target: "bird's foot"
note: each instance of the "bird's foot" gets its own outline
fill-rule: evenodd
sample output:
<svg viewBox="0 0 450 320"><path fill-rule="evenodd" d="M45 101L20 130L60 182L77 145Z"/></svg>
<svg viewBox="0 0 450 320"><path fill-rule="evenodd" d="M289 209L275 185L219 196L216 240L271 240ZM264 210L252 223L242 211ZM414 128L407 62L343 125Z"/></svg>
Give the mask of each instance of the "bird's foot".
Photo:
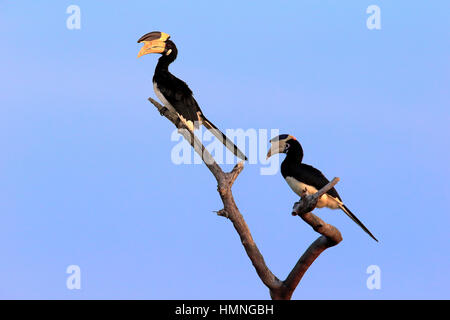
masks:
<svg viewBox="0 0 450 320"><path fill-rule="evenodd" d="M159 111L161 116L164 116L165 114L168 110L168 108L164 107L162 107Z"/></svg>

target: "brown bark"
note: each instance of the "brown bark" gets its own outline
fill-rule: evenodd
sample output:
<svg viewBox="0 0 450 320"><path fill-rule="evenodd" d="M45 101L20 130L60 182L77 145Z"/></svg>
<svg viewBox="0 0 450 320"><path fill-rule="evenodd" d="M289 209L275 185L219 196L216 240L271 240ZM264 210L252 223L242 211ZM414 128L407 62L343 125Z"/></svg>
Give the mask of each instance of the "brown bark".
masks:
<svg viewBox="0 0 450 320"><path fill-rule="evenodd" d="M318 239L314 241L300 258L288 276L284 281L278 279L267 266L263 257L252 237L250 230L236 204L231 189L234 182L243 169L243 162L238 163L231 172L224 172L206 149L194 134L178 119L177 115L166 108L150 97L149 100L158 110L163 115L172 122L200 156L217 181L218 185L218 191L224 206L225 207L217 212L218 215L228 218L232 223L240 238L241 242L259 277L264 284L268 287L272 299L285 300L289 300L304 274L317 257L326 249L339 243L343 239L338 229L333 226L326 223L311 212L316 207L318 198L332 188L339 180L338 178L333 179L330 183L313 195L303 196L299 202L295 203L292 214L299 216L321 235Z"/></svg>

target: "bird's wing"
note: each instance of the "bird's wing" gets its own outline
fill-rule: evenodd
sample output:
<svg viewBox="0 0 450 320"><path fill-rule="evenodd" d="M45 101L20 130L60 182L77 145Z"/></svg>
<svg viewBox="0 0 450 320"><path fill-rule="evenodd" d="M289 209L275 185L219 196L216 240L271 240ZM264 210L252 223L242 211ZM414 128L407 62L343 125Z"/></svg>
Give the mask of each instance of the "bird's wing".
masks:
<svg viewBox="0 0 450 320"><path fill-rule="evenodd" d="M244 160L248 160L243 152L230 140L210 121L205 117L193 96L192 92L186 83L170 74L170 78L162 78L154 79L156 82L157 88L166 99L181 117L188 121L196 122L197 121L202 124L209 130L232 152L238 157Z"/></svg>
<svg viewBox="0 0 450 320"><path fill-rule="evenodd" d="M202 114L197 102L196 101L193 96L193 93L185 82L173 76L169 79L157 79L156 84L158 89L179 115L185 119L186 121L190 121L194 122L203 120L199 116Z"/></svg>
<svg viewBox="0 0 450 320"><path fill-rule="evenodd" d="M309 165L303 163L299 166L298 166L294 173L295 174L294 178L306 184L313 186L318 190L319 190L327 184L329 183L329 180L325 177L321 171ZM363 223L343 204L341 199L335 188L331 188L327 193L327 194L339 200L339 208L343 211L357 224L371 237L378 242L378 241Z"/></svg>
<svg viewBox="0 0 450 320"><path fill-rule="evenodd" d="M330 182L324 175L321 171L309 165L301 163L300 166L296 166L293 172L294 176L292 177L306 184L315 187L318 191ZM327 192L327 194L338 199L342 201L338 193L334 187Z"/></svg>

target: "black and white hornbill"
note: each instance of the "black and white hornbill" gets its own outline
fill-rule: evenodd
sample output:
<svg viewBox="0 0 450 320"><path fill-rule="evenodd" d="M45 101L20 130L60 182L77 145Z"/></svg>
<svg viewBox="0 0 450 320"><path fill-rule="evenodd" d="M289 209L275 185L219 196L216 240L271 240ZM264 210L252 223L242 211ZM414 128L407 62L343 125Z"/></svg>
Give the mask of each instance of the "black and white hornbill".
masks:
<svg viewBox="0 0 450 320"><path fill-rule="evenodd" d="M325 177L321 171L309 165L302 163L303 155L303 150L301 145L295 137L287 134L282 134L270 140L271 146L266 158L278 153L284 153L287 155L281 165L281 171L282 175L290 187L297 195L301 196L306 190L306 194L313 194L329 183L329 180ZM375 240L378 241L364 225L344 204L335 188L332 188L325 194L318 199L317 208L327 207L333 209L340 209L344 212L368 234Z"/></svg>
<svg viewBox="0 0 450 320"><path fill-rule="evenodd" d="M169 65L176 59L178 51L173 41L169 40L170 36L163 32L156 31L145 34L136 42L145 44L138 53L138 58L144 55L152 53L160 53L161 55L156 66L153 81L154 90L157 96L166 107L171 111L177 113L180 119L186 126L192 130L196 129L202 124L231 151L238 157L244 160L247 160L246 156L239 149L235 144L210 121L205 117L187 84L170 73L168 69Z"/></svg>

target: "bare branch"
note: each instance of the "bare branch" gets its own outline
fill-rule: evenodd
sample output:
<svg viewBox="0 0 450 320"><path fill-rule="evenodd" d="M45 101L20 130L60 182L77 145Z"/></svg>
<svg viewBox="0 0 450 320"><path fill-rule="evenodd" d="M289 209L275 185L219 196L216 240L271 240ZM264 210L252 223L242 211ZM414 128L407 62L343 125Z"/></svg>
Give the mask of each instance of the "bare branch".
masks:
<svg viewBox="0 0 450 320"><path fill-rule="evenodd" d="M319 198L335 186L339 182L339 178L335 178L313 195L308 195L304 194L301 200L294 204L292 215L298 215L316 231L322 235L318 239L314 241L300 258L288 276L283 282L283 286L278 292L272 293L272 298L285 300L290 299L294 291L305 273L314 261L322 252L328 248L336 245L342 241L342 236L337 228L325 222L311 212L316 206Z"/></svg>
<svg viewBox="0 0 450 320"><path fill-rule="evenodd" d="M240 238L241 242L259 277L264 284L269 288L272 299L290 299L293 293L304 274L316 258L326 249L340 242L342 237L338 229L326 223L310 212L316 207L318 199L338 182L340 178L335 178L323 188L313 195L305 196L298 202L294 206L292 213L294 215L298 215L306 222L313 227L314 230L322 235L315 241L310 246L301 257L288 276L285 281L280 281L271 271L267 266L263 257L252 237L250 230L238 208L234 200L232 193L231 188L238 176L242 171L244 167L244 162L239 162L230 172L225 173L216 162L212 156L189 128L179 119L178 115L151 98L147 99L157 108L160 113L172 122L200 156L216 179L218 183L218 191L223 202L224 208L216 212L220 216L228 218L232 223Z"/></svg>
<svg viewBox="0 0 450 320"><path fill-rule="evenodd" d="M188 128L179 118L177 114L171 111L167 108L163 106L155 100L150 97L147 99L157 108L159 112L169 120L178 128L178 132L183 135L183 136L191 145L204 162L206 165L216 178L218 180L223 172L214 159L210 153L203 145L200 141L195 135L193 131Z"/></svg>
<svg viewBox="0 0 450 320"><path fill-rule="evenodd" d="M342 241L342 236L338 229L331 225L326 223L321 219L312 213L310 212L300 214L300 217L311 226L314 230L322 235L314 241L300 258L288 276L283 282L283 287L276 294L272 294L272 299L278 299L289 300L300 281L305 273L318 256L325 250L328 248L336 245Z"/></svg>
<svg viewBox="0 0 450 320"><path fill-rule="evenodd" d="M244 167L244 162L242 161L235 165L235 166L231 172L227 174L229 179L229 183L231 187L232 186L240 173L241 173Z"/></svg>
<svg viewBox="0 0 450 320"><path fill-rule="evenodd" d="M319 198L326 193L331 189L338 183L340 179L336 176L334 179L314 194L308 196L307 197L305 192L304 194L300 200L300 201L295 203L293 208L292 215L300 215L301 213L313 211L316 206Z"/></svg>

